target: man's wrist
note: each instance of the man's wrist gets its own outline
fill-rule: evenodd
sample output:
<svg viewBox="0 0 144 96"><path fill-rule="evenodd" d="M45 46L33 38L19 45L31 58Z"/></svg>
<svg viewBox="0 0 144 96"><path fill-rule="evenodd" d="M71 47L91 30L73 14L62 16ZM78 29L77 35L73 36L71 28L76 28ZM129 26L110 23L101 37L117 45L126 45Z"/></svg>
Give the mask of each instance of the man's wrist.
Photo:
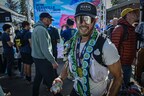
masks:
<svg viewBox="0 0 144 96"><path fill-rule="evenodd" d="M57 77L59 78L63 81L65 80L60 76Z"/></svg>

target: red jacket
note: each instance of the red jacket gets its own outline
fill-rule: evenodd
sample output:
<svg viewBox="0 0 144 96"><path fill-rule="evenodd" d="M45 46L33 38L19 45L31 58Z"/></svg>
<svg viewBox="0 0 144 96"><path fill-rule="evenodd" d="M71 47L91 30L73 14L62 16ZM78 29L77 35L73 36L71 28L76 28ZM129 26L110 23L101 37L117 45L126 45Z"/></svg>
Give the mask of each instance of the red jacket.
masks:
<svg viewBox="0 0 144 96"><path fill-rule="evenodd" d="M113 31L112 34L112 39L111 39L113 43L114 43L118 50L121 57L120 60L121 58L121 63L125 65L127 64L131 65L136 55L136 37L135 28L126 21L126 20L122 18L121 17L118 21L119 24L124 24L128 26L127 28L128 32L127 40L125 40L122 42L120 42L121 39L123 35L124 30L122 26L120 25L117 25Z"/></svg>

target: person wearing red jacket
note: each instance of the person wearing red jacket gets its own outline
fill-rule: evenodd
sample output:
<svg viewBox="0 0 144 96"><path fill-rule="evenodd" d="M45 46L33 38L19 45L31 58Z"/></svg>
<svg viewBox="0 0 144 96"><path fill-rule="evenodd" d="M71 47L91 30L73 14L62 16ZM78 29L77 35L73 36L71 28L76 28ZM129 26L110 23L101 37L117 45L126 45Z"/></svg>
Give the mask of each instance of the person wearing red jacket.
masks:
<svg viewBox="0 0 144 96"><path fill-rule="evenodd" d="M136 53L136 34L134 30L136 29L132 26L132 24L139 19L138 18L138 17L136 13L139 10L137 9L128 8L124 9L121 13L121 16L119 20L118 19L118 24L115 28L112 33L112 39L111 39L113 43L114 43L118 50L120 55L121 64L122 64L123 75L124 85L127 86L127 85L130 81L131 76L132 72L132 68L131 64L132 66L134 59L135 61ZM124 27L125 25L125 29Z"/></svg>

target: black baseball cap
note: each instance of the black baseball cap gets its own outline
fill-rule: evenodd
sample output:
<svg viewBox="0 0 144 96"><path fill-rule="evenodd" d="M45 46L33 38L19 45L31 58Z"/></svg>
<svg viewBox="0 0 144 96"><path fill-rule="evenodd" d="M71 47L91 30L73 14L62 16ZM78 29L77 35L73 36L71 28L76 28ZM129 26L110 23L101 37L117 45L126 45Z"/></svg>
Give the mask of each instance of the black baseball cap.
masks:
<svg viewBox="0 0 144 96"><path fill-rule="evenodd" d="M54 20L50 14L46 12L44 12L40 14L39 18L48 18L52 20L53 22Z"/></svg>
<svg viewBox="0 0 144 96"><path fill-rule="evenodd" d="M75 17L81 15L85 15L92 16L90 17L96 18L97 14L96 6L93 4L89 2L83 2L79 4L76 8Z"/></svg>

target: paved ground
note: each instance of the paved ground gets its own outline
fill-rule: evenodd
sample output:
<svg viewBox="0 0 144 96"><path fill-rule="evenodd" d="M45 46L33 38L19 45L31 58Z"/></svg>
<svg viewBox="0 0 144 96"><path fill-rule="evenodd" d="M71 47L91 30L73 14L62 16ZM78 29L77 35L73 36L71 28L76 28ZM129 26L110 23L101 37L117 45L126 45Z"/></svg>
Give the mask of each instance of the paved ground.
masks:
<svg viewBox="0 0 144 96"><path fill-rule="evenodd" d="M32 96L32 85L28 85L26 81L23 79L18 77L16 78L11 79L5 78L0 78L0 83L2 87L7 89L9 89L7 90L11 92L11 96ZM72 84L73 84L71 80L66 79L64 82L63 91L62 89L62 94L65 96L69 95L70 92L72 88ZM50 96L48 92L46 90L45 85L44 87L41 83L40 93L41 95L39 96ZM58 62L60 65L58 69L58 73L59 73L63 65L62 59L59 59ZM35 67L33 63L32 70L32 77L34 78L35 71ZM17 70L16 73L18 74Z"/></svg>

